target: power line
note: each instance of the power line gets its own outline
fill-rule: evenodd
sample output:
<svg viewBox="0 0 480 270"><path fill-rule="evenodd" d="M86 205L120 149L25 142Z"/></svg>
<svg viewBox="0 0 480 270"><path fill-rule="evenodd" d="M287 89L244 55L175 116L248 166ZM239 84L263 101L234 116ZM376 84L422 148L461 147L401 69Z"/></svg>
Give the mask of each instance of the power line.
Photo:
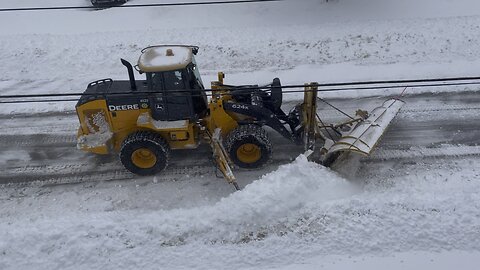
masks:
<svg viewBox="0 0 480 270"><path fill-rule="evenodd" d="M375 90L405 88L441 87L450 86L480 85L480 77L456 77L454 78L420 79L412 80L401 80L379 81L364 81L318 84L319 92L325 92L353 91L360 90ZM61 93L39 94L13 95L6 95L0 96L0 99L16 99L8 101L0 101L0 104L15 103L49 102L76 101L79 99L37 99L40 98L66 97L79 96L98 96L102 97L113 96L137 94L142 94L147 95L164 93L164 91L180 97L182 92L186 96L198 96L202 93L195 94L190 92L193 90L163 90L161 91L140 91L100 93ZM234 86L225 86L226 88L209 89L197 90L207 92L207 96L215 95L214 91L228 90L232 93L241 95L242 92L249 93L253 90L265 89L267 90L271 89L271 86L243 86L239 88ZM308 91L304 89L298 90L293 90L296 88L304 88L306 85L284 85L280 87L291 90L282 91L283 94L300 93Z"/></svg>
<svg viewBox="0 0 480 270"><path fill-rule="evenodd" d="M452 77L448 78L423 79L405 80L363 81L343 82L316 84L320 89L318 90L323 92L334 91L364 90L373 89L393 88L408 87L432 87L445 86L468 85L473 85L480 84L480 77ZM0 98L24 98L47 97L85 96L110 95L122 95L135 93L138 94L149 94L162 93L165 91L171 93L190 93L192 90L165 89L160 91L135 91L135 90L128 92L103 92L87 93L83 92L71 93L55 93L35 94L13 95L0 95ZM240 94L243 91L247 91L259 89L267 89L271 88L270 85L262 86L252 85L242 86L224 85L224 88L218 88L214 89L210 88L203 89L204 92L209 92L225 90L226 91L233 90ZM286 89L297 88L304 88L306 84L301 84L299 85L283 85L280 87ZM295 92L303 92L304 90L298 91L284 91L284 93ZM359 85L371 85L373 86L357 87L352 87Z"/></svg>
<svg viewBox="0 0 480 270"><path fill-rule="evenodd" d="M23 100L5 101L0 101L0 104L12 104L29 103L39 103L58 102L78 102L78 99L44 99L42 100Z"/></svg>
<svg viewBox="0 0 480 270"><path fill-rule="evenodd" d="M234 0L232 1L216 1L194 2L170 3L146 4L134 4L115 6L110 6L113 8L128 8L151 7L156 7L179 6L189 6L212 5L239 4L257 3L264 2L273 2L286 1L284 0ZM60 10L83 9L94 9L99 7L89 6L58 6L56 7L38 7L16 8L1 8L0 12L25 11L31 11L54 10Z"/></svg>

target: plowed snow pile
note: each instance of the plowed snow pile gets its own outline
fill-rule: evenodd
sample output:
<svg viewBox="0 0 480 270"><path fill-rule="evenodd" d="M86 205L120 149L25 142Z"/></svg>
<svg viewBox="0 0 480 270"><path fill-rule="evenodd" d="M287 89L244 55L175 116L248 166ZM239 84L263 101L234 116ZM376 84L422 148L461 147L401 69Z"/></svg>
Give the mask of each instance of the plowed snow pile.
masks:
<svg viewBox="0 0 480 270"><path fill-rule="evenodd" d="M15 259L3 266L12 266L17 265L30 266L34 263L39 266L59 266L59 262L47 262L35 252L45 252L59 260L63 257L74 255L71 263L99 264L93 258L99 259L97 252L112 252L120 256L122 249L149 249L153 246L212 245L213 248L218 244L240 244L272 237L276 237L295 232L307 213L323 205L351 196L361 191L358 187L342 178L335 173L317 164L308 162L303 155L292 163L281 167L276 171L268 174L239 191L212 205L187 209L160 210L152 212L134 211L116 211L89 213L73 213L68 210L48 216L39 215L30 217L30 223L23 220L16 220L15 216L6 216L11 222L0 224L0 251ZM25 256L30 258L26 263ZM95 206L90 205L95 212Z"/></svg>
<svg viewBox="0 0 480 270"><path fill-rule="evenodd" d="M72 192L67 196L55 189L37 197L33 196L3 198L2 222L0 228L0 257L9 259L0 263L2 269L33 268L37 269L118 268L126 265L154 269L160 264L166 269L183 268L218 269L230 265L240 268L256 265L262 268L284 265L314 256L331 254L355 256L366 254L376 255L415 250L440 251L445 249L480 250L480 186L477 180L479 171L463 170L453 165L446 165L441 161L422 165L420 172L408 167L401 170L408 172L410 176L395 176L394 169L388 179L372 177L362 186L344 179L337 174L300 156L294 163L286 165L213 204L190 208L148 210L144 209L123 210L119 207L104 208L101 194L86 199L82 193ZM28 212L26 205L44 204L45 200L52 203L40 212L33 211L24 215L15 212L24 210ZM469 166L480 167L477 160L463 160ZM51 211L58 204L63 211ZM33 193L31 189L24 189L24 194ZM155 188L156 183L150 183L147 188ZM109 190L110 195L117 192L114 188Z"/></svg>

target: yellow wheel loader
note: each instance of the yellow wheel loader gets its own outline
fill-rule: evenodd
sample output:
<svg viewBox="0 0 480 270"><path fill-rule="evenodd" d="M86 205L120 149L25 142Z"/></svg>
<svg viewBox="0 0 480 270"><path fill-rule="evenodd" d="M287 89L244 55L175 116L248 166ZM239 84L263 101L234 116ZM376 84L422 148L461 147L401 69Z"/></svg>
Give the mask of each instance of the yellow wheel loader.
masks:
<svg viewBox="0 0 480 270"><path fill-rule="evenodd" d="M119 153L120 160L126 169L137 175L155 175L167 167L171 151L178 149L195 149L202 143L210 143L216 163L226 180L238 189L232 169L233 164L242 168L255 169L270 161L273 146L264 127L268 126L293 143L304 145L305 150L317 153L316 159L326 165L331 164L340 153L353 152L369 155L375 145L403 104L401 100L391 99L370 113L360 111L357 117L336 125L325 125L316 115L317 97L317 87L316 83L306 84L304 101L286 114L282 109L282 87L279 79L275 78L268 86L247 85L235 86L223 84L224 74L220 72L217 81L211 82L211 88L206 91L195 61L198 47L179 45L160 45L144 48L135 67L121 58L122 64L128 69L129 81L98 80L90 83L76 105L76 109L80 122L78 133L78 148L90 152L101 154ZM145 74L144 80L135 80L134 68L141 74Z"/></svg>

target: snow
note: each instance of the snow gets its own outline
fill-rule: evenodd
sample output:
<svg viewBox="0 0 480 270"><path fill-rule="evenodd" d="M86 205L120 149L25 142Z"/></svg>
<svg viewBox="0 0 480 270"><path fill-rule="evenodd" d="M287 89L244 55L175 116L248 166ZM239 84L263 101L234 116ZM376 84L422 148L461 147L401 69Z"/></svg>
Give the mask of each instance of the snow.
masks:
<svg viewBox="0 0 480 270"><path fill-rule="evenodd" d="M319 260L318 256L325 256L328 263L334 254L337 261L353 257L373 257L392 256L392 252L408 253L424 250L433 256L448 250L479 251L479 187L476 178L479 170L465 170L468 165L478 169L478 160L463 160L465 166L455 168L442 162L424 165L421 171L410 171L410 175L394 176L384 180L372 178L364 184L348 181L337 174L300 156L295 162L284 166L245 187L242 191L236 192L212 204L203 202L199 206L163 208L162 203L178 195L173 194L163 199L157 193L166 186L159 183L137 186L116 185L114 189L97 187L84 190L67 189L60 192L57 188L24 188L20 194L3 193L0 253L9 256L3 268L99 268L112 269L127 265L155 270L160 263L165 269L178 268L212 269L229 265L238 268L276 268L300 261ZM134 202L142 197L142 202Z"/></svg>
<svg viewBox="0 0 480 270"><path fill-rule="evenodd" d="M113 134L111 131L106 119L105 112L100 111L88 117L91 118L91 123L86 116L84 121L88 128L89 133L78 137L77 144L77 149L83 149L94 148L107 145L108 140L112 138Z"/></svg>
<svg viewBox="0 0 480 270"><path fill-rule="evenodd" d="M107 132L99 133L101 132L96 132L87 135L83 135L78 138L77 145L77 149L83 149L94 148L107 145L107 141L111 139L113 134L111 132Z"/></svg>
<svg viewBox="0 0 480 270"><path fill-rule="evenodd" d="M178 247L197 243L232 243L253 241L263 233L267 235L271 221L278 221L282 227L295 226L295 220L284 219L287 213L295 213L305 207L341 199L359 192L359 188L319 165L307 162L305 157L301 156L293 163L263 177L261 181L256 181L246 187L242 191L234 193L212 205L182 209L143 211L115 211L115 201L106 200L90 212L89 208L93 207L88 200L76 203L74 198L65 206L42 204L44 214L25 223L21 220L28 217L25 212L14 216L15 207L7 209L5 216L8 221L1 224L2 228L0 250L9 253L12 260L6 266L28 267L32 265L43 268L69 266L62 264L61 256L81 256L70 263L81 263L86 268L97 266L95 258L100 259L102 255L98 254L99 250L76 250L82 245L85 249L90 245L107 244L102 249L106 251L111 250L139 248L146 251L156 245ZM53 262L42 262L41 258L25 261L25 257L36 257L34 253L38 249L58 257ZM120 265L133 258L121 258L121 252L116 255L116 263ZM123 238L123 245L117 246L118 242L110 236ZM55 212L48 211L60 207L62 213L61 217ZM16 241L16 232L21 232L24 236ZM129 229L123 226L125 222L130 223ZM6 203L13 207L8 198ZM283 199L290 196L290 200Z"/></svg>
<svg viewBox="0 0 480 270"><path fill-rule="evenodd" d="M340 256L330 256L313 258L302 264L297 264L276 268L280 270L291 270L324 269L333 270L352 269L354 268L359 270L384 269L398 270L405 269L434 269L439 270L462 269L475 269L479 262L479 252L468 252L452 251L448 252L431 253L427 252L403 253L399 253L394 256L350 256L347 258Z"/></svg>
<svg viewBox="0 0 480 270"><path fill-rule="evenodd" d="M142 126L147 126L150 124L157 129L184 129L188 128L188 121L186 120L170 121L166 121L154 120L150 115L150 113L143 113L138 116L137 123L137 125Z"/></svg>
<svg viewBox="0 0 480 270"><path fill-rule="evenodd" d="M191 48L185 47L165 47L154 47L146 49L141 55L138 61L139 68L145 72L151 72L185 68L192 60L192 53ZM168 53L169 50L172 53Z"/></svg>
<svg viewBox="0 0 480 270"><path fill-rule="evenodd" d="M302 156L282 167L270 166L255 173L239 171L239 182L244 188L237 193L222 180L202 171L195 175L192 167L165 181L150 177L127 180L95 181L69 185L47 185L42 182L3 185L0 191L0 269L114 269L123 268L154 269L348 269L353 268L426 269L475 269L479 262L480 242L480 200L478 138L472 138L467 145L440 144L432 147L441 128L427 131L425 145L415 145L415 140L405 149L394 148L392 142L366 164L353 160L337 172L309 162ZM221 6L108 9L1 13L0 48L0 94L81 93L88 82L101 78L128 79L128 74L118 59L136 60L144 47L157 44L192 44L201 46L196 59L204 80L215 80L217 71L225 71L227 84L266 83L279 76L284 84L296 84L369 80L477 76L480 69L480 2L476 0L405 0L342 0L326 2L318 0ZM85 154L60 153L55 160L46 158L39 166L34 159L46 151L39 144L43 137L29 136L60 133L74 135L78 125L73 102L5 105L0 106L1 121L9 126L0 131L2 136L22 136L39 140L24 142L34 146L23 151L11 146L0 155L1 164L22 160L29 162L19 172L35 178L38 171L58 171L74 178L79 167L98 171L99 180L106 170L105 163ZM404 110L396 119L416 125L476 119L478 104L422 101L416 101L416 108L423 107L426 111ZM404 89L319 93L322 98L350 98L399 95ZM0 8L57 5L89 5L87 0L5 1L0 2ZM407 89L407 95L423 92L458 92L460 96L467 90L478 91L478 86ZM284 99L293 102L301 99L301 94L287 94ZM32 115L46 116L42 121L32 121ZM148 3L148 0L131 0L132 4ZM408 141L412 137L406 136L396 140ZM68 159L75 164L61 165Z"/></svg>

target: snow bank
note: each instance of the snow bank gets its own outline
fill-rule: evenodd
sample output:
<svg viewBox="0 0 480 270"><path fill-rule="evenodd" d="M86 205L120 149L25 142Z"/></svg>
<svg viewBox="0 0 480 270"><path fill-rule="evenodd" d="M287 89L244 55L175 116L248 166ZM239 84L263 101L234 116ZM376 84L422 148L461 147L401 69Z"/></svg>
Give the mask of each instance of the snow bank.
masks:
<svg viewBox="0 0 480 270"><path fill-rule="evenodd" d="M307 162L303 155L292 163L281 167L276 171L268 174L253 183L212 205L187 209L163 210L145 213L141 211L105 212L87 214L57 213L52 216L33 216L30 222L0 223L0 252L7 253L9 266L27 266L34 263L40 263L44 266L61 264L57 262L46 262L41 254L58 259L71 256L65 263L86 263L93 265L88 260L99 256L98 252L105 250L116 250L120 247L132 248L145 245L173 246L215 244L240 244L294 232L296 224L301 217L301 210L312 208L351 196L361 191L355 186L333 172L317 164Z"/></svg>
<svg viewBox="0 0 480 270"><path fill-rule="evenodd" d="M145 269L192 269L257 268L278 267L326 255L350 256L369 255L377 256L420 250L434 253L451 249L480 251L479 211L480 207L480 187L478 183L478 159L465 159L446 164L444 160L420 161L416 164L396 162L380 164L361 171L366 182L362 189L323 167L306 161L304 157L299 157L294 163L284 166L247 186L243 189L215 203L198 207L167 210L153 210L142 207L126 210L114 205L104 208L110 201L99 202L98 195L89 197L83 188L80 193L65 190L57 195L47 193L56 191L42 189L34 196L25 196L22 189L10 199L2 197L4 207L0 213L3 221L0 225L0 268L5 269L33 268L38 269L118 269L126 266ZM47 208L40 211L28 211L38 203ZM133 201L144 195L126 192ZM105 191L111 195L118 191L113 187ZM176 194L171 194L166 200L175 200ZM158 200L154 194L149 194L151 200ZM31 214L22 214L23 210Z"/></svg>
<svg viewBox="0 0 480 270"><path fill-rule="evenodd" d="M299 210L351 196L360 190L351 183L342 178L332 171L322 166L307 161L305 156L299 156L293 163L282 166L276 171L268 174L244 188L243 190L223 199L214 206L200 209L193 209L198 223L207 225L208 230L214 229L214 235L213 239L223 241L245 241L246 233L255 234L262 229L262 237L269 233L267 228L286 221L285 227L297 217ZM186 216L180 212L179 216ZM226 234L224 239L221 234ZM188 225L186 231L190 230Z"/></svg>

